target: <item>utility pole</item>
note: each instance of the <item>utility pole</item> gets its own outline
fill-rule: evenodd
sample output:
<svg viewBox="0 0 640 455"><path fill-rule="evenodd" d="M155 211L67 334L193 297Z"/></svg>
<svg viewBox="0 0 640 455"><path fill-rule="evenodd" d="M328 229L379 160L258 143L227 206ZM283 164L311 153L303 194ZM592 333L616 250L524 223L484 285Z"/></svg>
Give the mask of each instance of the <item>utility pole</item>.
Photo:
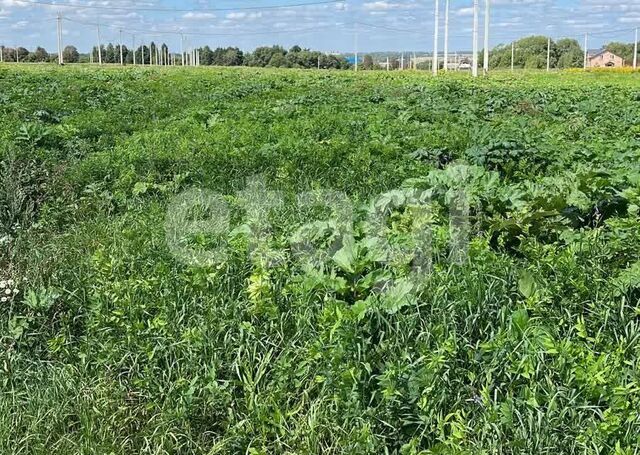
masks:
<svg viewBox="0 0 640 455"><path fill-rule="evenodd" d="M473 0L473 15L472 48L473 55L472 58L472 73L473 77L478 77L478 26L479 4L479 0Z"/></svg>
<svg viewBox="0 0 640 455"><path fill-rule="evenodd" d="M416 54L414 50L413 54L412 69L415 70L417 69L417 65Z"/></svg>
<svg viewBox="0 0 640 455"><path fill-rule="evenodd" d="M120 46L119 44L120 50L120 62L121 66L124 66L123 49L123 42L122 35L122 31L120 28L119 32Z"/></svg>
<svg viewBox="0 0 640 455"><path fill-rule="evenodd" d="M432 69L433 75L437 75L438 71L438 46L439 12L439 4L440 0L435 0L434 17L434 33L433 56L433 62Z"/></svg>
<svg viewBox="0 0 640 455"><path fill-rule="evenodd" d="M515 47L515 42L512 42L511 47L511 72L515 71L514 70L514 65Z"/></svg>
<svg viewBox="0 0 640 455"><path fill-rule="evenodd" d="M402 52L401 55L401 68L399 69L404 70L404 52Z"/></svg>
<svg viewBox="0 0 640 455"><path fill-rule="evenodd" d="M133 65L136 65L136 57L135 40L135 35L134 33L132 40L133 59Z"/></svg>
<svg viewBox="0 0 640 455"><path fill-rule="evenodd" d="M356 73L358 70L358 26L357 22L355 28L354 47L355 62L355 66L354 68Z"/></svg>
<svg viewBox="0 0 640 455"><path fill-rule="evenodd" d="M638 44L638 28L636 28L635 31L634 49L633 62L633 69L636 69L637 67Z"/></svg>
<svg viewBox="0 0 640 455"><path fill-rule="evenodd" d="M4 46L0 46L0 63L3 63L4 61L4 55L3 57L4 51Z"/></svg>
<svg viewBox="0 0 640 455"><path fill-rule="evenodd" d="M448 72L448 51L449 29L449 0L445 0L445 14L444 37L444 70Z"/></svg>
<svg viewBox="0 0 640 455"><path fill-rule="evenodd" d="M145 46L144 41L142 41L141 46L141 65L144 66L145 64L145 53L144 48Z"/></svg>
<svg viewBox="0 0 640 455"><path fill-rule="evenodd" d="M585 33L584 40L584 54L583 69L587 70L588 56L588 49L587 51L588 45L588 35L589 34Z"/></svg>
<svg viewBox="0 0 640 455"><path fill-rule="evenodd" d="M181 35L181 62L182 66L185 66L185 60L184 41L184 36L181 32L180 37Z"/></svg>
<svg viewBox="0 0 640 455"><path fill-rule="evenodd" d="M97 31L98 47L98 52L99 64L102 65L102 61L101 44L100 27L98 23L97 27Z"/></svg>
<svg viewBox="0 0 640 455"><path fill-rule="evenodd" d="M551 41L550 37L548 37L547 50L547 67L546 69L548 73L550 70L550 51Z"/></svg>
<svg viewBox="0 0 640 455"><path fill-rule="evenodd" d="M390 71L390 65L389 58L387 55L386 60L386 70L389 71Z"/></svg>
<svg viewBox="0 0 640 455"><path fill-rule="evenodd" d="M58 13L57 16L57 36L58 58L58 63L61 65L65 64L64 63L64 59L62 51L62 18L60 13Z"/></svg>
<svg viewBox="0 0 640 455"><path fill-rule="evenodd" d="M489 72L489 34L490 12L490 0L485 0L485 12L484 35L484 50L483 67L483 71L485 75Z"/></svg>

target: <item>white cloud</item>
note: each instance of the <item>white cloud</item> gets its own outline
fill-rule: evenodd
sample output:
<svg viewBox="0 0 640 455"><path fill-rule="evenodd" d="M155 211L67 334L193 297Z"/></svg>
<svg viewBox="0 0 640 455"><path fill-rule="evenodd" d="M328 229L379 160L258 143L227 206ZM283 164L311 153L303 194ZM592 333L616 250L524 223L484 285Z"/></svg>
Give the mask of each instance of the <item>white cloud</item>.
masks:
<svg viewBox="0 0 640 455"><path fill-rule="evenodd" d="M188 20L197 20L195 21L204 20L209 20L214 19L217 17L214 13L202 12L186 12L182 17L183 19Z"/></svg>
<svg viewBox="0 0 640 455"><path fill-rule="evenodd" d="M464 7L466 8L461 8L457 10L455 14L459 16L469 16L473 15L473 8L471 7Z"/></svg>
<svg viewBox="0 0 640 455"><path fill-rule="evenodd" d="M27 3L23 2L19 2L15 0L0 0L0 6L12 8L11 7L17 8L15 7L26 7L31 6Z"/></svg>
<svg viewBox="0 0 640 455"><path fill-rule="evenodd" d="M630 23L635 24L633 23L640 25L640 16L623 16L625 17L620 17L618 18L618 22L623 23Z"/></svg>
<svg viewBox="0 0 640 455"><path fill-rule="evenodd" d="M231 12L226 15L226 18L229 19L235 20L242 19L256 19L262 17L262 12Z"/></svg>
<svg viewBox="0 0 640 455"><path fill-rule="evenodd" d="M20 21L19 21L12 24L10 28L16 30L20 30L25 28L29 23L28 21L24 20Z"/></svg>
<svg viewBox="0 0 640 455"><path fill-rule="evenodd" d="M399 9L405 9L411 6L405 3L395 3L389 2L385 0L379 0L372 2L366 2L362 5L365 10L376 11L381 11Z"/></svg>

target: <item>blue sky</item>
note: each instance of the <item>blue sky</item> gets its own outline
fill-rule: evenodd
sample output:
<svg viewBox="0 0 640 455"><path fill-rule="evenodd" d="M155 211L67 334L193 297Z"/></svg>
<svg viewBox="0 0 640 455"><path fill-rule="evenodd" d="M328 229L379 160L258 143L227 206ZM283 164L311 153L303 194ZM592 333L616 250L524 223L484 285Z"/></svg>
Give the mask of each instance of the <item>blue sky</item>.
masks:
<svg viewBox="0 0 640 455"><path fill-rule="evenodd" d="M116 41L122 28L125 43L130 45L135 33L137 42L163 41L179 52L180 30L187 34L186 39L193 46L208 44L213 47L232 45L248 50L260 45L280 44L288 47L294 44L326 51L352 51L357 43L359 51L431 51L433 43L434 11L435 0L354 0L294 7L266 9L272 6L317 2L321 0L69 0L0 0L0 43L9 46L21 45L30 48L40 45L55 52L56 35L55 15L59 10L65 19L63 24L64 44L73 44L84 52L97 42L96 23L101 23L102 42ZM640 0L491 0L491 46L530 34L542 34L554 37L574 37L582 43L584 32L590 32L589 47L595 48L610 40L633 42L633 27L640 27ZM471 48L472 0L450 0L450 49L463 51ZM444 18L444 0L440 0L440 50L442 46ZM32 3L39 2L59 4L57 6ZM484 18L480 15L481 31ZM481 0L481 14L485 5ZM248 9L259 6L265 9Z"/></svg>

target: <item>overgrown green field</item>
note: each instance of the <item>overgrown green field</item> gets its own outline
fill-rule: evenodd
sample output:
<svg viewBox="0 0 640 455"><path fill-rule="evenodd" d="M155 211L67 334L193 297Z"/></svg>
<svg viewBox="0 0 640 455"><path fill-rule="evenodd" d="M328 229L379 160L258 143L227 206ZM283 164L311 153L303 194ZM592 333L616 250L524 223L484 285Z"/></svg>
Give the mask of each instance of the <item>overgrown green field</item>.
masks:
<svg viewBox="0 0 640 455"><path fill-rule="evenodd" d="M434 79L423 73L360 73L281 70L32 68L0 65L0 288L0 453L113 454L207 453L212 454L467 454L525 453L640 454L640 79L638 74L500 74L476 81L454 75ZM195 187L221 193L234 215L229 233L194 233L183 240L197 252L224 247L227 256L214 264L194 264L176 257L167 244L165 228L175 196ZM296 256L291 239L306 233L322 252L339 236L330 210L301 208L295 196L315 189L346 193L354 208L352 235L312 264ZM263 215L269 229L256 247L242 194L258 178L266 199L278 191L282 202ZM462 187L468 200L470 228L463 261L451 259L450 199ZM431 273L412 274L417 259L412 228L417 222L431 233ZM428 220L419 219L408 189L427 191ZM368 214L379 209L387 215L381 230L372 233ZM400 253L388 257L376 250L376 240L385 239Z"/></svg>

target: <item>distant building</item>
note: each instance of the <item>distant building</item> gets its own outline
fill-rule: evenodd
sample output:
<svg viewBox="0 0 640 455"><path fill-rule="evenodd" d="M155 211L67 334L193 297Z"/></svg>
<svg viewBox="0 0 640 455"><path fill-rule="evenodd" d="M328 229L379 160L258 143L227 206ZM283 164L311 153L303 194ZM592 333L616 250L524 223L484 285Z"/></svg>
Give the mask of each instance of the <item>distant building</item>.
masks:
<svg viewBox="0 0 640 455"><path fill-rule="evenodd" d="M608 50L605 49L597 51L589 51L587 58L588 62L588 67L591 68L607 67L616 68L624 66L624 59L620 57Z"/></svg>

